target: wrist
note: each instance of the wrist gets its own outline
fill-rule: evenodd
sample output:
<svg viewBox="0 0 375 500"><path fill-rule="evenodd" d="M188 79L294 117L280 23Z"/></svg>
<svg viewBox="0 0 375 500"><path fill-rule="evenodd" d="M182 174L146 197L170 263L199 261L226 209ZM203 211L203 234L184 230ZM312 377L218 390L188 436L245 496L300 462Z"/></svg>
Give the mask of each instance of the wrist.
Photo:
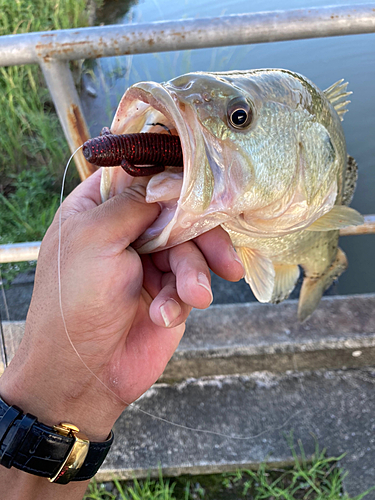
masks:
<svg viewBox="0 0 375 500"><path fill-rule="evenodd" d="M75 373L71 380L60 379L41 367L36 371L34 363L31 368L28 362L22 363L18 360L17 355L0 379L0 396L10 405L15 405L22 409L24 413L30 413L36 416L40 422L48 426L53 426L62 422L68 422L75 425L92 441L105 441L123 408L116 399L115 395L102 395L100 383L89 371L85 376ZM67 373L62 368L60 373ZM108 398L114 400L109 403Z"/></svg>
<svg viewBox="0 0 375 500"><path fill-rule="evenodd" d="M14 467L24 472L47 479L52 483L67 484L71 481L84 481L93 477L102 463L110 448L113 441L112 432L105 442L91 442L76 426L66 423L51 427L39 422L34 415L24 413L21 409L14 405L9 405L0 397L0 464L8 469Z"/></svg>

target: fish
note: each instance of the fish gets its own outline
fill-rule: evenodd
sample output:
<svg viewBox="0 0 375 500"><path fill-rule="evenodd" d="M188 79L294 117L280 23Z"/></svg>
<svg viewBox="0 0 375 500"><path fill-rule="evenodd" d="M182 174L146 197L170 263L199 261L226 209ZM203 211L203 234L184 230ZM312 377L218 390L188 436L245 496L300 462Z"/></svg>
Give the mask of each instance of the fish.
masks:
<svg viewBox="0 0 375 500"><path fill-rule="evenodd" d="M218 226L227 232L244 267L246 280L259 302L279 303L287 298L296 286L302 268L303 278L298 307L298 319L302 322L312 314L326 289L340 276L347 266L347 257L338 246L339 230L344 227L363 224L363 216L349 206L353 196L357 178L357 165L354 159L347 155L345 138L341 122L349 104L347 84L342 79L323 91L307 78L293 71L282 69L260 69L246 71L188 73L164 83L140 82L127 89L119 104L109 131L113 135L147 133L175 135L179 137L183 156L183 167L170 166L157 174L135 179L120 167L107 167L102 169L101 192L103 202L136 182L142 182L146 191L146 202L160 204L161 213L155 222L139 237L134 246L140 254L155 252L178 245Z"/></svg>

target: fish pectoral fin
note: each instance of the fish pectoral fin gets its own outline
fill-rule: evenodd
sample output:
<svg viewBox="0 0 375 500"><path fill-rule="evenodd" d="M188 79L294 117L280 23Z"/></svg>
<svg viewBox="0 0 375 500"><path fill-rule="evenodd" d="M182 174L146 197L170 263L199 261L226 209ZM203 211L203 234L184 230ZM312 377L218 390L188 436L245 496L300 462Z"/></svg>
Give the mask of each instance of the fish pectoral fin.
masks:
<svg viewBox="0 0 375 500"><path fill-rule="evenodd" d="M236 247L236 250L243 264L245 271L245 280L250 286L255 296L259 302L271 302L274 287L275 277L275 270L272 261L257 251L246 247Z"/></svg>
<svg viewBox="0 0 375 500"><path fill-rule="evenodd" d="M278 303L288 298L290 294L293 290L295 286L300 274L300 270L298 265L278 265L274 264L275 274L275 280L273 292L271 302Z"/></svg>
<svg viewBox="0 0 375 500"><path fill-rule="evenodd" d="M362 215L358 212L352 208L348 207L344 205L335 205L330 211L318 219L305 230L312 231L325 231L338 230L342 228L354 225L355 226L360 225L364 223L364 219Z"/></svg>
<svg viewBox="0 0 375 500"><path fill-rule="evenodd" d="M303 281L298 306L298 318L300 322L305 321L315 310L325 290L330 287L334 280L338 278L343 273L347 267L347 261L345 253L339 248L338 248L335 260L333 262L321 275L306 275Z"/></svg>

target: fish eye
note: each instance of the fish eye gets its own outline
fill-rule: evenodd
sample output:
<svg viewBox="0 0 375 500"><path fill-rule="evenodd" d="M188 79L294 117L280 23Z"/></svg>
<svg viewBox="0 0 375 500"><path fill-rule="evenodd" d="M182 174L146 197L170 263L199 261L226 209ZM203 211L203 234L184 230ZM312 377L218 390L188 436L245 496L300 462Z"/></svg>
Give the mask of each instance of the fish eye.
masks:
<svg viewBox="0 0 375 500"><path fill-rule="evenodd" d="M251 107L249 103L245 98L240 97L234 99L229 102L227 111L227 115L228 121L231 126L236 129L244 129L248 127L252 122L253 116L253 112Z"/></svg>

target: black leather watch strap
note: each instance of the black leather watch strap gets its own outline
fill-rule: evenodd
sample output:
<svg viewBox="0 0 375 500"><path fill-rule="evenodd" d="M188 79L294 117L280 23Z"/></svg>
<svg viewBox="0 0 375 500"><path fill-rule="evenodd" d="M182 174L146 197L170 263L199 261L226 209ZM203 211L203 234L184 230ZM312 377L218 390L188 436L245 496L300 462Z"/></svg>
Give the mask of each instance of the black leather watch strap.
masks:
<svg viewBox="0 0 375 500"><path fill-rule="evenodd" d="M64 436L58 433L53 428L38 422L37 418L30 414L24 415L21 409L14 406L8 406L0 397L0 464L8 468L13 466L23 471L36 475L50 478L55 475L68 455L74 443L74 437ZM89 479L94 476L105 458L113 442L113 432L105 442L90 442L89 449L85 461L73 480L77 481Z"/></svg>

